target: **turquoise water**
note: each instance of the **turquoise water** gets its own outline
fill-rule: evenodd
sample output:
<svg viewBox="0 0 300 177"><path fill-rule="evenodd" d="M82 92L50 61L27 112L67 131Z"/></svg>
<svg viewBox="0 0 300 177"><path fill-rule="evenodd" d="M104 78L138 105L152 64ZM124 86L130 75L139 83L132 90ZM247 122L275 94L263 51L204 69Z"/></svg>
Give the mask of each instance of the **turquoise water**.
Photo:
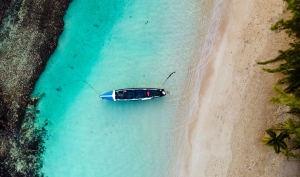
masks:
<svg viewBox="0 0 300 177"><path fill-rule="evenodd" d="M50 59L44 72L40 78L32 95L45 94L37 107L40 111L38 122L48 121L48 133L45 144L46 150L43 156L44 164L42 171L46 176L53 177L77 176L142 177L151 177L170 176L174 166L174 153L178 147L176 136L178 122L186 119L185 114L188 105L182 106L182 97L184 89L189 68L193 57L198 34L201 12L201 3L197 0L151 0L122 0L118 1L102 0L73 0L64 18L65 28L59 39L58 47ZM131 87L160 87L169 74L174 71L176 72L163 87L173 94L160 99L141 102L111 102L99 99L98 94L106 92L110 90Z"/></svg>

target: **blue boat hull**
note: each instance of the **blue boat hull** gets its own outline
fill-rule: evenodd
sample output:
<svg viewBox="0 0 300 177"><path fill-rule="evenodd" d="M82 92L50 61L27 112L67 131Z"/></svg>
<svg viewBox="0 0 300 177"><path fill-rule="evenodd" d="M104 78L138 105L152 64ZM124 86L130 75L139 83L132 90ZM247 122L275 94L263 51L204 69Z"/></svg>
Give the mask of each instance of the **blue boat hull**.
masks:
<svg viewBox="0 0 300 177"><path fill-rule="evenodd" d="M131 101L148 100L165 96L166 94L167 93L163 90L165 89L153 88L128 88L124 89L120 89L107 92L99 96L103 99L111 101Z"/></svg>
<svg viewBox="0 0 300 177"><path fill-rule="evenodd" d="M111 101L115 101L114 96L115 98L114 94L114 91L110 91L105 93L99 96L103 99L105 99Z"/></svg>

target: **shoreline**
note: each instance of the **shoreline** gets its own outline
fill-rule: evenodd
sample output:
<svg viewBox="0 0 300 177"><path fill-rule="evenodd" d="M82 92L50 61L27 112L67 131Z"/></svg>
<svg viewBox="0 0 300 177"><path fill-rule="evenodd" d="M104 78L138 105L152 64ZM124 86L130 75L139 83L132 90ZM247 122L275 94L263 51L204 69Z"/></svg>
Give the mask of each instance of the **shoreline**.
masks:
<svg viewBox="0 0 300 177"><path fill-rule="evenodd" d="M200 88L198 108L194 114L188 128L185 157L185 163L186 167L182 167L180 175L193 176L295 176L299 173L298 162L287 161L285 157L275 154L271 148L267 147L259 140L264 134L264 130L272 124L271 122L278 122L279 113L284 111L276 108L268 100L275 94L270 87L276 83L278 75L264 72L261 66L256 65L256 61L262 61L276 57L279 49L288 48L288 41L285 32L276 33L270 30L271 25L281 18L285 10L284 2L280 0L269 0L265 2L256 1L239 2L236 0L227 1L227 2L219 29L212 48Z"/></svg>

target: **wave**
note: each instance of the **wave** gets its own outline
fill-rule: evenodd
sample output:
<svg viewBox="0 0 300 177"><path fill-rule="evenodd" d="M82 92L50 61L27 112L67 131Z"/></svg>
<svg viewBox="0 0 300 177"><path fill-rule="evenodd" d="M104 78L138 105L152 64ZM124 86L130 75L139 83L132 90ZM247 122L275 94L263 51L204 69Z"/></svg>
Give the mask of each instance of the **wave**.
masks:
<svg viewBox="0 0 300 177"><path fill-rule="evenodd" d="M216 37L219 31L222 20L222 15L227 5L227 1L223 0L216 0L213 2L209 2L209 0L203 0L202 4L203 4L201 16L199 20L198 27L198 31L197 42L195 46L194 52L189 67L181 96L182 101L177 110L176 120L173 126L174 128L174 137L173 158L172 163L169 170L169 176L187 176L187 169L189 164L188 159L190 147L189 142L189 132L191 123L197 119L197 109L199 108L200 94L201 88L205 73L207 69L207 65L213 60L210 56L213 47L216 41Z"/></svg>

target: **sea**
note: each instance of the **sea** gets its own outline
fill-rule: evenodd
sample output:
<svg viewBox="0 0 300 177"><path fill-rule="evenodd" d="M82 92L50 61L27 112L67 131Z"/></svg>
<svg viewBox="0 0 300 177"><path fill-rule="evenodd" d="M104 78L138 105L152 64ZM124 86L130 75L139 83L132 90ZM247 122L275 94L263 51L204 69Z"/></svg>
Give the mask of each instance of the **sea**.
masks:
<svg viewBox="0 0 300 177"><path fill-rule="evenodd" d="M67 10L64 20L65 24L63 32L59 38L58 46L48 62L45 70L40 77L31 96L42 96L37 106L38 112L36 123L41 125L47 122L45 141L45 151L42 156L43 164L41 171L45 176L52 177L149 177L184 176L186 163L184 159L186 144L188 136L188 126L197 108L200 87L205 66L210 61L206 60L211 50L221 17L220 13L224 6L221 0L101 0L73 0ZM146 101L118 102L103 100L98 95L111 90L125 88L138 88L140 87L163 88L172 93L162 98ZM171 72L177 72L165 81Z"/></svg>

